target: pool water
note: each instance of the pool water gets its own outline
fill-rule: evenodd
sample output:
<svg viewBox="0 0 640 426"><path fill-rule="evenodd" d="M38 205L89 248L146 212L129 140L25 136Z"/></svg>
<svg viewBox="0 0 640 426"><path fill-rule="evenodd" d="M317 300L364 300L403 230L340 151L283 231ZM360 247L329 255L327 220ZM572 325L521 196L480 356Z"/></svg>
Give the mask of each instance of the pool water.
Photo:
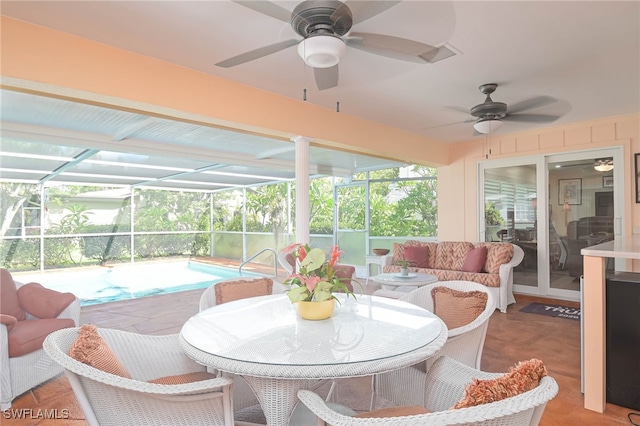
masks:
<svg viewBox="0 0 640 426"><path fill-rule="evenodd" d="M34 273L14 274L14 280L24 283L38 282L47 288L63 292L71 292L81 299L81 305L84 306L161 294L171 293L208 287L216 282L231 278L236 278L240 276L238 270L189 261L171 261L169 262L153 262L117 265L109 267L102 267L49 271L42 273ZM250 277L261 275L243 272L242 276Z"/></svg>

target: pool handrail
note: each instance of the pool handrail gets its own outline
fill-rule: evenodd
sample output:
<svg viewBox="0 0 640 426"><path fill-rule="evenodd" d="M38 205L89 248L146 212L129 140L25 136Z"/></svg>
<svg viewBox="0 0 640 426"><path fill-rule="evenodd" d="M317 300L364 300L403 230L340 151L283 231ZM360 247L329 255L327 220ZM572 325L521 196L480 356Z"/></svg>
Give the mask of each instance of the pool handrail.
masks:
<svg viewBox="0 0 640 426"><path fill-rule="evenodd" d="M242 269L245 264L248 263L256 257L263 253L267 251L273 253L274 257L274 277L277 277L277 267L278 263L277 258L277 254L275 250L271 248L264 248L250 257L239 265L238 271L241 277L242 275Z"/></svg>

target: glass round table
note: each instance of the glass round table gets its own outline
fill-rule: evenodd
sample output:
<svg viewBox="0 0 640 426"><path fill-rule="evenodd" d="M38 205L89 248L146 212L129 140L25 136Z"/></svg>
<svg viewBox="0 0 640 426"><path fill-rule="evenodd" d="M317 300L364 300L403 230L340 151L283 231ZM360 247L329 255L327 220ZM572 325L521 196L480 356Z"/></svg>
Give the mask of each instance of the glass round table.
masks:
<svg viewBox="0 0 640 426"><path fill-rule="evenodd" d="M409 303L382 297L359 295L356 301L338 293L338 303L332 317L321 321L312 321L301 319L286 295L273 295L243 299L215 306L192 317L185 323L180 334L181 345L186 354L197 361L221 371L241 375L253 390L262 406L268 425L286 425L297 401L297 391L308 386L315 380L321 380L372 375L405 367L429 358L442 347L447 337L447 328L439 318L425 309Z"/></svg>

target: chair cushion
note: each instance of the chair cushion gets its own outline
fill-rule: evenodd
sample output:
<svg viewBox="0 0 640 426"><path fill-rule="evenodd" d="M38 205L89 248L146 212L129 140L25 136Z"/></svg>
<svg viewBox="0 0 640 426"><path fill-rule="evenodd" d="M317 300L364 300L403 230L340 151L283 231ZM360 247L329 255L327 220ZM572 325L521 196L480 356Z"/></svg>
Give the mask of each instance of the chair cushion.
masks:
<svg viewBox="0 0 640 426"><path fill-rule="evenodd" d="M10 315L2 314L0 314L0 324L2 324L6 326L7 327L7 331L10 332L16 324L17 320L16 318Z"/></svg>
<svg viewBox="0 0 640 426"><path fill-rule="evenodd" d="M474 379L472 383L465 386L465 395L462 400L455 404L452 409L464 408L502 400L532 390L538 386L542 377L547 376L547 371L542 361L535 359L521 362L511 367L507 373L494 379L484 380Z"/></svg>
<svg viewBox="0 0 640 426"><path fill-rule="evenodd" d="M205 371L200 371L198 372L194 372L176 375L162 377L147 381L150 383L170 385L173 385L189 383L211 379L215 379L217 376L213 374L209 373Z"/></svg>
<svg viewBox="0 0 640 426"><path fill-rule="evenodd" d="M430 411L423 407L419 406L395 406L393 407L384 408L358 414L352 417L359 418L377 418L396 417L413 415L426 414L430 413Z"/></svg>
<svg viewBox="0 0 640 426"><path fill-rule="evenodd" d="M77 338L71 346L69 350L69 356L81 362L108 373L128 378L132 378L130 374L109 346L98 333L96 325L85 324L80 327Z"/></svg>
<svg viewBox="0 0 640 426"><path fill-rule="evenodd" d="M0 268L0 313L15 317L19 321L26 320L26 315L19 302L16 285L8 269Z"/></svg>
<svg viewBox="0 0 640 426"><path fill-rule="evenodd" d="M291 267L293 272L297 271L296 270L296 262L294 257L292 253L288 253L285 255L285 259L287 262Z"/></svg>
<svg viewBox="0 0 640 426"><path fill-rule="evenodd" d="M260 278L262 279L246 280L237 280L225 282L221 282L215 285L216 304L221 304L244 298L268 295L272 294L273 281L268 278Z"/></svg>
<svg viewBox="0 0 640 426"><path fill-rule="evenodd" d="M75 300L75 296L71 293L64 293L43 287L40 283L29 283L20 287L17 291L18 298L21 306L25 311L38 318L56 318Z"/></svg>
<svg viewBox="0 0 640 426"><path fill-rule="evenodd" d="M15 325L9 334L8 339L9 357L18 357L32 352L42 348L42 345L46 337L52 332L61 329L75 326L73 319L55 319L42 319L17 321Z"/></svg>
<svg viewBox="0 0 640 426"><path fill-rule="evenodd" d="M410 261L412 267L423 268L429 268L429 247L425 246L406 246L404 249L404 256L405 260Z"/></svg>
<svg viewBox="0 0 640 426"><path fill-rule="evenodd" d="M344 283L349 290L353 292L353 288L352 279L355 272L355 267L350 265L344 265L336 264L334 267L334 273L335 277L340 278L342 283Z"/></svg>
<svg viewBox="0 0 640 426"><path fill-rule="evenodd" d="M470 272L477 273L481 272L483 268L486 261L487 253L487 247L481 246L472 249L467 252L462 268L462 272Z"/></svg>
<svg viewBox="0 0 640 426"><path fill-rule="evenodd" d="M467 325L477 318L485 310L487 299L487 293L480 291L472 291L466 292L453 289L443 286L437 286L432 289L431 294L433 299L434 313L444 321L449 330Z"/></svg>

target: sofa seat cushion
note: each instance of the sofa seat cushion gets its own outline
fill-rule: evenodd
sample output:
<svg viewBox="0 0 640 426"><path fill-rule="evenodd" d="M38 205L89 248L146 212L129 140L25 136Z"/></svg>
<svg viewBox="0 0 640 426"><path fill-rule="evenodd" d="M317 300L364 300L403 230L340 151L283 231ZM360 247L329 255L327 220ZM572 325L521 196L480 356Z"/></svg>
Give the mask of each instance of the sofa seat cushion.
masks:
<svg viewBox="0 0 640 426"><path fill-rule="evenodd" d="M64 293L43 287L40 283L29 283L20 287L17 292L18 297L20 304L24 310L35 317L42 319L45 318L56 318L75 300L75 296L68 292Z"/></svg>
<svg viewBox="0 0 640 426"><path fill-rule="evenodd" d="M20 305L17 293L17 287L10 272L6 269L0 267L0 313L3 314L13 316L19 321L26 320L26 315L23 309Z"/></svg>
<svg viewBox="0 0 640 426"><path fill-rule="evenodd" d="M487 286L488 287L500 287L500 278L499 274L479 273L466 272L460 271L444 270L424 268L409 268L410 272L435 275L439 281L444 281L463 280L476 282ZM396 273L400 272L401 267L397 265L388 265L383 268L384 273Z"/></svg>
<svg viewBox="0 0 640 426"><path fill-rule="evenodd" d="M437 256L436 254L435 264L431 264L434 269L443 269L457 271L461 271L465 259L468 252L474 248L473 244L469 242L446 241L438 243Z"/></svg>
<svg viewBox="0 0 640 426"><path fill-rule="evenodd" d="M65 328L74 327L76 323L71 319L60 319L54 318L52 319L42 319L17 321L10 333L8 339L9 357L16 357L21 356L42 348L42 345L45 339L51 332Z"/></svg>

